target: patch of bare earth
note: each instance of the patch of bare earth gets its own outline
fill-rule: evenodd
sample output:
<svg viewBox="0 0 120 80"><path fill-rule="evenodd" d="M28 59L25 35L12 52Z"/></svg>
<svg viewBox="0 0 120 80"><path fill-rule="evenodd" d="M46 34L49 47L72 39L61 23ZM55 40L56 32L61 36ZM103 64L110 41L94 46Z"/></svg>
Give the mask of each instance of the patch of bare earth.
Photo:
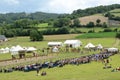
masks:
<svg viewBox="0 0 120 80"><path fill-rule="evenodd" d="M5 66L12 65L10 66L18 64L30 63L39 61L39 62L47 59L51 59L55 57L55 55L50 55L46 56L42 56L29 58L19 59L12 60L4 61L0 62L0 66Z"/></svg>
<svg viewBox="0 0 120 80"><path fill-rule="evenodd" d="M84 25L88 24L90 22L94 22L96 25L96 20L99 19L100 19L102 24L104 22L108 23L108 18L100 15L93 15L91 16L87 16L79 18L81 24Z"/></svg>

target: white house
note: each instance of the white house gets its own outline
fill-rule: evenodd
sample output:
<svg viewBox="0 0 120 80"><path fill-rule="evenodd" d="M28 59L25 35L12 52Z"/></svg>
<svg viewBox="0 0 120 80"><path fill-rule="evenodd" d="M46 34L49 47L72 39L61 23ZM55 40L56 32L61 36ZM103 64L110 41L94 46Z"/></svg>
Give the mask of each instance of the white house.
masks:
<svg viewBox="0 0 120 80"><path fill-rule="evenodd" d="M75 48L80 47L82 44L83 43L79 40L66 40L64 43L65 45L70 47Z"/></svg>
<svg viewBox="0 0 120 80"><path fill-rule="evenodd" d="M64 44L61 42L48 42L48 46L50 47L55 46L62 46Z"/></svg>

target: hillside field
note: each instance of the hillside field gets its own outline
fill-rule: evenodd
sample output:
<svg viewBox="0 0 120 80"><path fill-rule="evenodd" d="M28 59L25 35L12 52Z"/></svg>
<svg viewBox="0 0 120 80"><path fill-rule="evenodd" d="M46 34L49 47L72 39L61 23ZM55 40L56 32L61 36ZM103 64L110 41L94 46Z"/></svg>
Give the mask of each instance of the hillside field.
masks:
<svg viewBox="0 0 120 80"><path fill-rule="evenodd" d="M116 16L119 16L120 18L120 9L115 9L113 10L112 10L109 12Z"/></svg>

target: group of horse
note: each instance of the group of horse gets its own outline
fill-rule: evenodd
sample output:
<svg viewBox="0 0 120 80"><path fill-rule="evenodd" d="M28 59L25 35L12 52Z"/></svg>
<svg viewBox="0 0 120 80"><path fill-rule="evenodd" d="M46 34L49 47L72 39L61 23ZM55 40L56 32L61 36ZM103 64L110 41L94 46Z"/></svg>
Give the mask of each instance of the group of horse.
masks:
<svg viewBox="0 0 120 80"><path fill-rule="evenodd" d="M115 54L117 53L102 52L101 53L88 55L87 56L83 56L74 58L69 58L65 59L57 60L53 62L54 61L50 61L41 63L30 64L30 65L19 66L8 68L6 68L0 69L0 72L8 73L9 72L18 71L22 71L27 72L39 69L40 70L43 68L50 68L59 67L63 67L65 65L69 65L67 64L72 65L77 65L89 63L92 61L100 61L104 62L104 59L106 59Z"/></svg>

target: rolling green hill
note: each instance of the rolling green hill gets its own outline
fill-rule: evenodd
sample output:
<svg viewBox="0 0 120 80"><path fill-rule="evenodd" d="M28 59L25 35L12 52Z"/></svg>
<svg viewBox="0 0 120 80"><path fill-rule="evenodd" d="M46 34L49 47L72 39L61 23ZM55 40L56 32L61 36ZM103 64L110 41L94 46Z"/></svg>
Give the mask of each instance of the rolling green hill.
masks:
<svg viewBox="0 0 120 80"><path fill-rule="evenodd" d="M115 10L111 10L110 13L116 16L119 16L120 18L120 9L113 9Z"/></svg>

